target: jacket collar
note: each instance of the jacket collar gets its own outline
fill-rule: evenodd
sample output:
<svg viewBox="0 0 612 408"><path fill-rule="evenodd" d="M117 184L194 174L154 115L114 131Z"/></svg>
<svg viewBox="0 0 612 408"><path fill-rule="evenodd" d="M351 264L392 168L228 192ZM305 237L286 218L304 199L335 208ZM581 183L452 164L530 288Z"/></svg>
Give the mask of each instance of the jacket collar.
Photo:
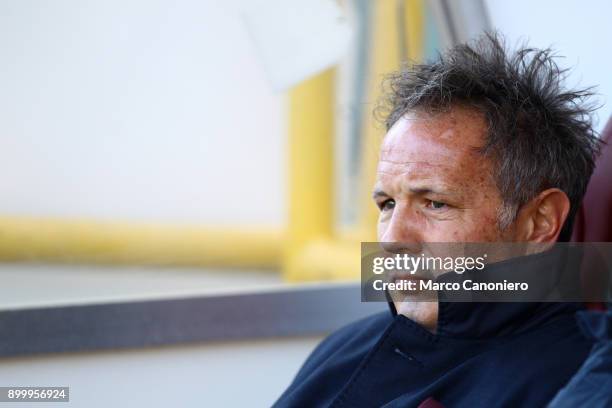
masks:
<svg viewBox="0 0 612 408"><path fill-rule="evenodd" d="M583 303L571 302L552 302L518 301L494 302L456 302L439 300L437 335L458 338L486 338L520 333L542 325L558 316L566 314L573 314L584 307ZM545 279L540 279L539 282L546 282L550 285L554 285L560 270L565 266L561 264L565 259L557 250L551 250L542 253L520 257L494 264L489 264L484 270L475 273L484 273L489 276L494 276L498 279L515 278L517 274L525 276L535 273L547 275ZM387 293L388 305L393 316L397 316L397 310ZM452 272L442 276L448 278L456 274ZM539 289L552 289L548 287Z"/></svg>

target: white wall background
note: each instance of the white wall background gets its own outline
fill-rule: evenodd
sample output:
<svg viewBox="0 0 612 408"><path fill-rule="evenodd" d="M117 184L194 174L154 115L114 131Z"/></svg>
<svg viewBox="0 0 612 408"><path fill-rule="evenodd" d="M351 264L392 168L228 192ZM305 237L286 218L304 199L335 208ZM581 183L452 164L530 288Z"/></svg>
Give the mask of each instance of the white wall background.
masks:
<svg viewBox="0 0 612 408"><path fill-rule="evenodd" d="M612 50L610 46L612 35L612 25L609 20L612 15L612 2L604 0L579 1L575 0L511 0L485 0L493 26L501 31L511 43L527 40L530 45L540 47L552 46L560 55L566 57L560 62L563 67L573 68L567 83L570 86L597 86L597 90L601 95L595 100L604 106L597 112L598 123L596 129L601 130L612 113Z"/></svg>
<svg viewBox="0 0 612 408"><path fill-rule="evenodd" d="M283 97L271 92L239 14L240 3L211 0L53 0L0 0L0 214L71 216L139 220L197 221L211 223L281 223L284 219L284 130Z"/></svg>
<svg viewBox="0 0 612 408"><path fill-rule="evenodd" d="M272 93L238 12L243 1L224 2L212 0L150 1L88 0L0 0L0 197L0 214L50 215L218 223L282 223L285 214L284 175L284 96ZM527 39L535 46L553 45L566 58L563 65L575 67L569 84L598 85L603 105L599 115L601 128L612 111L608 99L612 92L612 53L606 52L612 31L607 19L612 13L612 4L604 0L581 2L570 0L485 0L493 23L512 41Z"/></svg>

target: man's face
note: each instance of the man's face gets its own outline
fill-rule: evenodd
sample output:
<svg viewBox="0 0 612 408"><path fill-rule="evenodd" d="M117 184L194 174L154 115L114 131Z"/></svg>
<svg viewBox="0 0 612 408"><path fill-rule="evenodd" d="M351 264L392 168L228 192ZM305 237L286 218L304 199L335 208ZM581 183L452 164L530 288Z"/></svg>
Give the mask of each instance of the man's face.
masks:
<svg viewBox="0 0 612 408"><path fill-rule="evenodd" d="M477 151L485 142L486 124L481 114L468 108L455 107L447 113L432 115L417 112L408 114L394 124L383 140L374 193L374 199L381 210L378 223L378 239L382 242L423 243L432 242L492 242L512 239L510 229L502 233L498 224L498 212L502 205L502 200L493 178L493 162Z"/></svg>

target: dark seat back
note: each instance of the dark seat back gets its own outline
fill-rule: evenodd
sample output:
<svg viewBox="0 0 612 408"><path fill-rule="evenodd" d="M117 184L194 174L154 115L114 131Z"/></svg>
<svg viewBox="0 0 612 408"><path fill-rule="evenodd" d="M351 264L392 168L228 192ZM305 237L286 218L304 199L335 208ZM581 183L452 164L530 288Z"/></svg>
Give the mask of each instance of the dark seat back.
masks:
<svg viewBox="0 0 612 408"><path fill-rule="evenodd" d="M595 170L590 180L582 205L577 214L574 224L572 238L572 242L612 242L612 117L601 134L602 141L606 142L597 161ZM588 263L593 259L585 259L582 272L582 281L583 289L591 286L600 287L607 287L608 274L595 272L599 270ZM587 303L588 308L594 310L604 310L606 305L602 302Z"/></svg>
<svg viewBox="0 0 612 408"><path fill-rule="evenodd" d="M602 138L607 144L603 146L601 154L597 161L596 168L589 183L582 205L577 214L574 225L572 237L572 241L577 242L612 242L612 123L612 119L610 119L601 135Z"/></svg>

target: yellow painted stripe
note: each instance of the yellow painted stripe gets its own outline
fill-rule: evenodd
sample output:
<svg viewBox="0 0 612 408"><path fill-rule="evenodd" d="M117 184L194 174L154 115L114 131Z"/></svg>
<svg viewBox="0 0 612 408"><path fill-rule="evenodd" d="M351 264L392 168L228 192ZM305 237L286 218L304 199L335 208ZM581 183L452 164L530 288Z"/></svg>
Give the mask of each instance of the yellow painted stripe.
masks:
<svg viewBox="0 0 612 408"><path fill-rule="evenodd" d="M360 241L322 240L313 240L303 247L302 251L296 256L296 262L300 265L302 273L301 278L307 281L353 281L359 279L361 267L360 245Z"/></svg>
<svg viewBox="0 0 612 408"><path fill-rule="evenodd" d="M405 0L405 20L407 55L412 62L419 62L423 60L424 50L424 12L425 14L423 0Z"/></svg>
<svg viewBox="0 0 612 408"><path fill-rule="evenodd" d="M301 83L292 89L289 94L289 165L288 184L289 198L288 239L283 268L283 276L290 281L301 281L311 279L303 263L298 261L298 257L306 244L314 240L331 238L333 230L333 179L334 111L334 81L335 69L331 68Z"/></svg>
<svg viewBox="0 0 612 408"><path fill-rule="evenodd" d="M86 220L67 220L44 218L0 217L0 261L23 261L98 263L144 265L162 265L251 268L279 268L282 256L283 234L279 229L267 228L245 228L199 227L152 224L101 222Z"/></svg>
<svg viewBox="0 0 612 408"><path fill-rule="evenodd" d="M371 21L372 21L372 32L367 86L369 109L364 116L364 139L362 157L361 180L362 178L361 191L362 199L360 223L364 241L376 241L376 225L378 217L378 211L370 198L370 194L375 182L379 148L385 131L384 126L376 121L372 112L381 95L381 82L385 75L397 70L400 65L400 51L399 30L397 14L397 5L395 1L380 0L373 2Z"/></svg>

